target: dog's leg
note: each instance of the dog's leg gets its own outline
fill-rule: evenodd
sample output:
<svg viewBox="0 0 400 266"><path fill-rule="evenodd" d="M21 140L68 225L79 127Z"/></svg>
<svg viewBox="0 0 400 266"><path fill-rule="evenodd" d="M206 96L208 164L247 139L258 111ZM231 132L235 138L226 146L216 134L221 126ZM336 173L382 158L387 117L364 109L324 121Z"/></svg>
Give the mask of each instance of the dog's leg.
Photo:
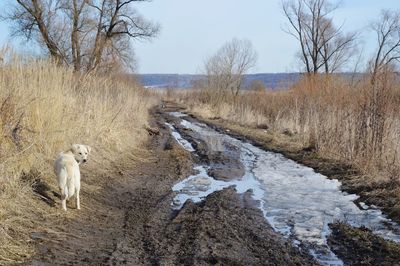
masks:
<svg viewBox="0 0 400 266"><path fill-rule="evenodd" d="M77 209L80 210L80 192L78 188L76 191L76 201Z"/></svg>
<svg viewBox="0 0 400 266"><path fill-rule="evenodd" d="M66 192L61 189L60 190L61 204L63 210L66 211L67 211L66 203L66 199L67 195L66 197L67 194L64 193Z"/></svg>
<svg viewBox="0 0 400 266"><path fill-rule="evenodd" d="M61 201L62 209L65 211L67 211L66 202L66 196L65 195L61 195Z"/></svg>

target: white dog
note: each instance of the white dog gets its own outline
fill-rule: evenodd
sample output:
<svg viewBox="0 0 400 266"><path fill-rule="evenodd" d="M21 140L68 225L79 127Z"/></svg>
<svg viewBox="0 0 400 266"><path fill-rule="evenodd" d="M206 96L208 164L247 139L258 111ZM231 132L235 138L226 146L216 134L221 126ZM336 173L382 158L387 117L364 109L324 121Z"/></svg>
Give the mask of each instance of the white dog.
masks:
<svg viewBox="0 0 400 266"><path fill-rule="evenodd" d="M70 199L76 193L76 203L77 209L80 209L80 200L79 196L80 188L80 175L79 164L87 162L88 153L89 154L91 150L90 146L78 144L73 144L71 148L68 151L60 153L55 161L54 170L57 177L61 196L61 201L62 209L67 210L66 205L66 200Z"/></svg>

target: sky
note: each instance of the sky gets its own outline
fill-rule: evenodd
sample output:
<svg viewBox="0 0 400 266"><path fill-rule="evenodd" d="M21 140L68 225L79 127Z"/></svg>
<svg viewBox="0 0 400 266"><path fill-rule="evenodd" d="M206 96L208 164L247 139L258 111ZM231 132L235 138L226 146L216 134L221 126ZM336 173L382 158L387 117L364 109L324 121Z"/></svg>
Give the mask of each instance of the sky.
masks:
<svg viewBox="0 0 400 266"><path fill-rule="evenodd" d="M282 12L280 0L154 0L150 2L135 3L136 8L144 17L160 24L161 30L158 36L150 41L134 41L135 53L138 60L138 73L162 73L195 74L201 73L205 60L214 53L225 43L235 38L250 40L258 55L258 59L256 67L250 71L254 73L265 73L294 72L299 71L299 64L295 56L298 49L298 44L294 38L283 31L287 24L286 19ZM373 52L375 45L374 35L368 31L367 24L378 17L381 9L400 10L400 0L342 0L342 6L332 14L337 25L343 25L343 31L356 31L360 33L360 50L366 58ZM10 41L8 25L0 21L0 47ZM30 45L21 40L11 42L21 50L27 50L32 49ZM0 0L0 10L7 10L6 0Z"/></svg>

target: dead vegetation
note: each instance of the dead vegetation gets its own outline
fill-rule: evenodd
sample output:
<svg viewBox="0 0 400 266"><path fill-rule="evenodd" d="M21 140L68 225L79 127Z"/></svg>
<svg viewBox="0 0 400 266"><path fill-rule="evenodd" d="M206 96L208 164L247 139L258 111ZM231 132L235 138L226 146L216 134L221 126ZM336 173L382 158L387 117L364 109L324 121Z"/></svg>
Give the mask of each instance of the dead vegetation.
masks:
<svg viewBox="0 0 400 266"><path fill-rule="evenodd" d="M293 141L304 147L311 148L326 157L352 162L356 166L366 172L373 170L385 172L385 176L394 180L398 180L398 170L400 166L398 135L400 131L399 109L400 99L400 87L395 73L385 72L379 75L376 84L371 84L367 76L356 84L352 83L337 76L306 76L297 84L289 90L279 91L246 91L235 97L226 94L223 99L215 97L211 90L200 90L193 92L180 93L178 97L189 106L190 110L207 118L220 118L243 125L258 128L262 128L270 133L289 135Z"/></svg>
<svg viewBox="0 0 400 266"><path fill-rule="evenodd" d="M287 90L270 91L253 89L246 92L232 94L212 80L223 81L227 75L221 75L208 71L208 64L205 68L206 77L204 82L198 82L198 87L194 92L182 93L178 95L189 107L194 112L208 118L220 118L246 126L266 129L276 135L281 133L292 138L295 143L305 148L316 151L322 156L349 162L366 173L381 173L389 181L399 184L400 157L400 145L398 140L400 129L399 109L400 99L400 85L398 72L400 53L400 12L383 10L378 18L370 24L370 30L375 35L376 47L374 54L369 58L365 58L368 62L363 73L355 73L351 76L330 73L337 71L336 65L340 65L347 60L345 55L351 53L356 34L343 37L339 27L337 30L328 14L338 7L327 1L316 0L308 1L282 1L282 8L290 23L289 32L298 39L303 52L302 58L306 71L299 82ZM324 48L332 47L331 42L336 43L340 49L335 48L332 56L328 56L329 60L325 60ZM243 72L237 74L239 80L243 80ZM324 74L319 74L322 67L326 70ZM237 49L233 53L240 54ZM335 62L336 57L341 60Z"/></svg>
<svg viewBox="0 0 400 266"><path fill-rule="evenodd" d="M141 143L146 139L148 134L145 129L147 125L148 110L157 100L132 82L116 77L100 77L94 74L83 76L74 74L72 69L61 67L49 61L29 59L22 59L9 52L3 52L2 56L4 60L0 66L0 241L0 264L13 264L23 261L33 253L32 235L33 229L37 231L51 223L59 223L65 216L56 208L50 208L51 205L58 204L57 191L52 167L55 156L73 143L84 143L95 147L90 163L84 168L101 169L95 177L99 179L85 189L95 193L110 171L115 170L116 166L122 163L121 158L138 160L134 155L140 152ZM43 208L43 201L47 203L48 208Z"/></svg>

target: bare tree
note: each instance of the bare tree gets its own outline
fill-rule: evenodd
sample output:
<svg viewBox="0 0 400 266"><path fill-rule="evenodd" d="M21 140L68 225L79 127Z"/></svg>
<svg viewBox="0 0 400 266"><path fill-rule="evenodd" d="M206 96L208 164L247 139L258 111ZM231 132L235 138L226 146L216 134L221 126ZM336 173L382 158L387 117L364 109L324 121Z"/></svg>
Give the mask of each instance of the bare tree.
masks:
<svg viewBox="0 0 400 266"><path fill-rule="evenodd" d="M255 66L257 59L257 55L250 41L234 39L232 41L228 42L219 49L216 54L207 60L205 64L205 68L207 76L209 88L222 92L230 91L232 95L237 96L242 86L243 77L249 70Z"/></svg>
<svg viewBox="0 0 400 266"><path fill-rule="evenodd" d="M393 11L383 10L378 20L370 25L377 38L377 44L376 51L371 60L369 65L371 74L370 77L370 85L364 88L363 102L360 109L359 127L357 131L358 136L358 140L356 148L360 153L363 152L365 157L371 154L382 156L383 146L386 127L389 122L389 109L388 104L393 96L393 90L396 79L394 73L400 60L400 11Z"/></svg>
<svg viewBox="0 0 400 266"><path fill-rule="evenodd" d="M76 71L89 71L101 69L106 71L117 66L129 66L133 60L133 54L132 40L141 39L150 39L156 36L159 30L159 26L143 18L133 7L133 3L149 1L147 0L16 0L14 7L2 17L13 23L13 35L21 35L30 40L34 40L49 53L51 57L64 64L73 66Z"/></svg>
<svg viewBox="0 0 400 266"><path fill-rule="evenodd" d="M138 14L134 9L130 8L130 4L134 2L142 2L147 0L102 0L100 4L98 5L91 3L91 6L96 9L98 21L93 47L93 51L89 60L89 68L94 69L98 67L104 56L106 56L106 60L111 60L116 57L121 59L121 61L127 63L129 60L129 52L125 49L119 49L119 47L129 48L130 45L127 41L127 39L148 39L153 37L157 34L159 27L148 21Z"/></svg>
<svg viewBox="0 0 400 266"><path fill-rule="evenodd" d="M59 61L63 61L64 55L57 44L55 39L52 35L51 30L54 24L54 12L59 9L60 1L51 1L45 5L39 0L16 0L16 5L11 12L2 17L17 23L11 27L13 37L14 36L23 36L27 39L35 39L46 47L48 52L51 56Z"/></svg>
<svg viewBox="0 0 400 266"><path fill-rule="evenodd" d="M82 46L84 45L85 41L81 33L90 31L90 21L88 17L89 13L87 2L86 0L62 0L62 7L65 14L70 22L69 28L70 34L70 42L64 40L65 45L65 49L68 49L70 43L70 56L69 60L73 65L75 71L80 71L82 66L82 61L83 57L82 50Z"/></svg>
<svg viewBox="0 0 400 266"><path fill-rule="evenodd" d="M322 67L325 73L331 73L337 70L345 64L353 53L351 51L355 48L356 33L343 34L341 27L335 27L332 19L328 16L339 7L326 0L282 0L282 9L289 22L288 29L285 31L297 39L300 45L300 58L305 67L306 73L318 73Z"/></svg>
<svg viewBox="0 0 400 266"><path fill-rule="evenodd" d="M376 33L377 39L377 46L376 53L371 61L372 83L373 83L378 73L400 62L400 11L396 11L382 10L379 20L371 24L372 30Z"/></svg>
<svg viewBox="0 0 400 266"><path fill-rule="evenodd" d="M338 71L343 68L357 52L357 46L356 42L357 34L355 33L349 33L345 34L340 32L340 29L335 29L333 25L332 26L332 21L328 21L326 26L323 26L326 28L323 35L321 40L322 48L319 53L321 56L320 60L323 67L325 73L332 73Z"/></svg>

